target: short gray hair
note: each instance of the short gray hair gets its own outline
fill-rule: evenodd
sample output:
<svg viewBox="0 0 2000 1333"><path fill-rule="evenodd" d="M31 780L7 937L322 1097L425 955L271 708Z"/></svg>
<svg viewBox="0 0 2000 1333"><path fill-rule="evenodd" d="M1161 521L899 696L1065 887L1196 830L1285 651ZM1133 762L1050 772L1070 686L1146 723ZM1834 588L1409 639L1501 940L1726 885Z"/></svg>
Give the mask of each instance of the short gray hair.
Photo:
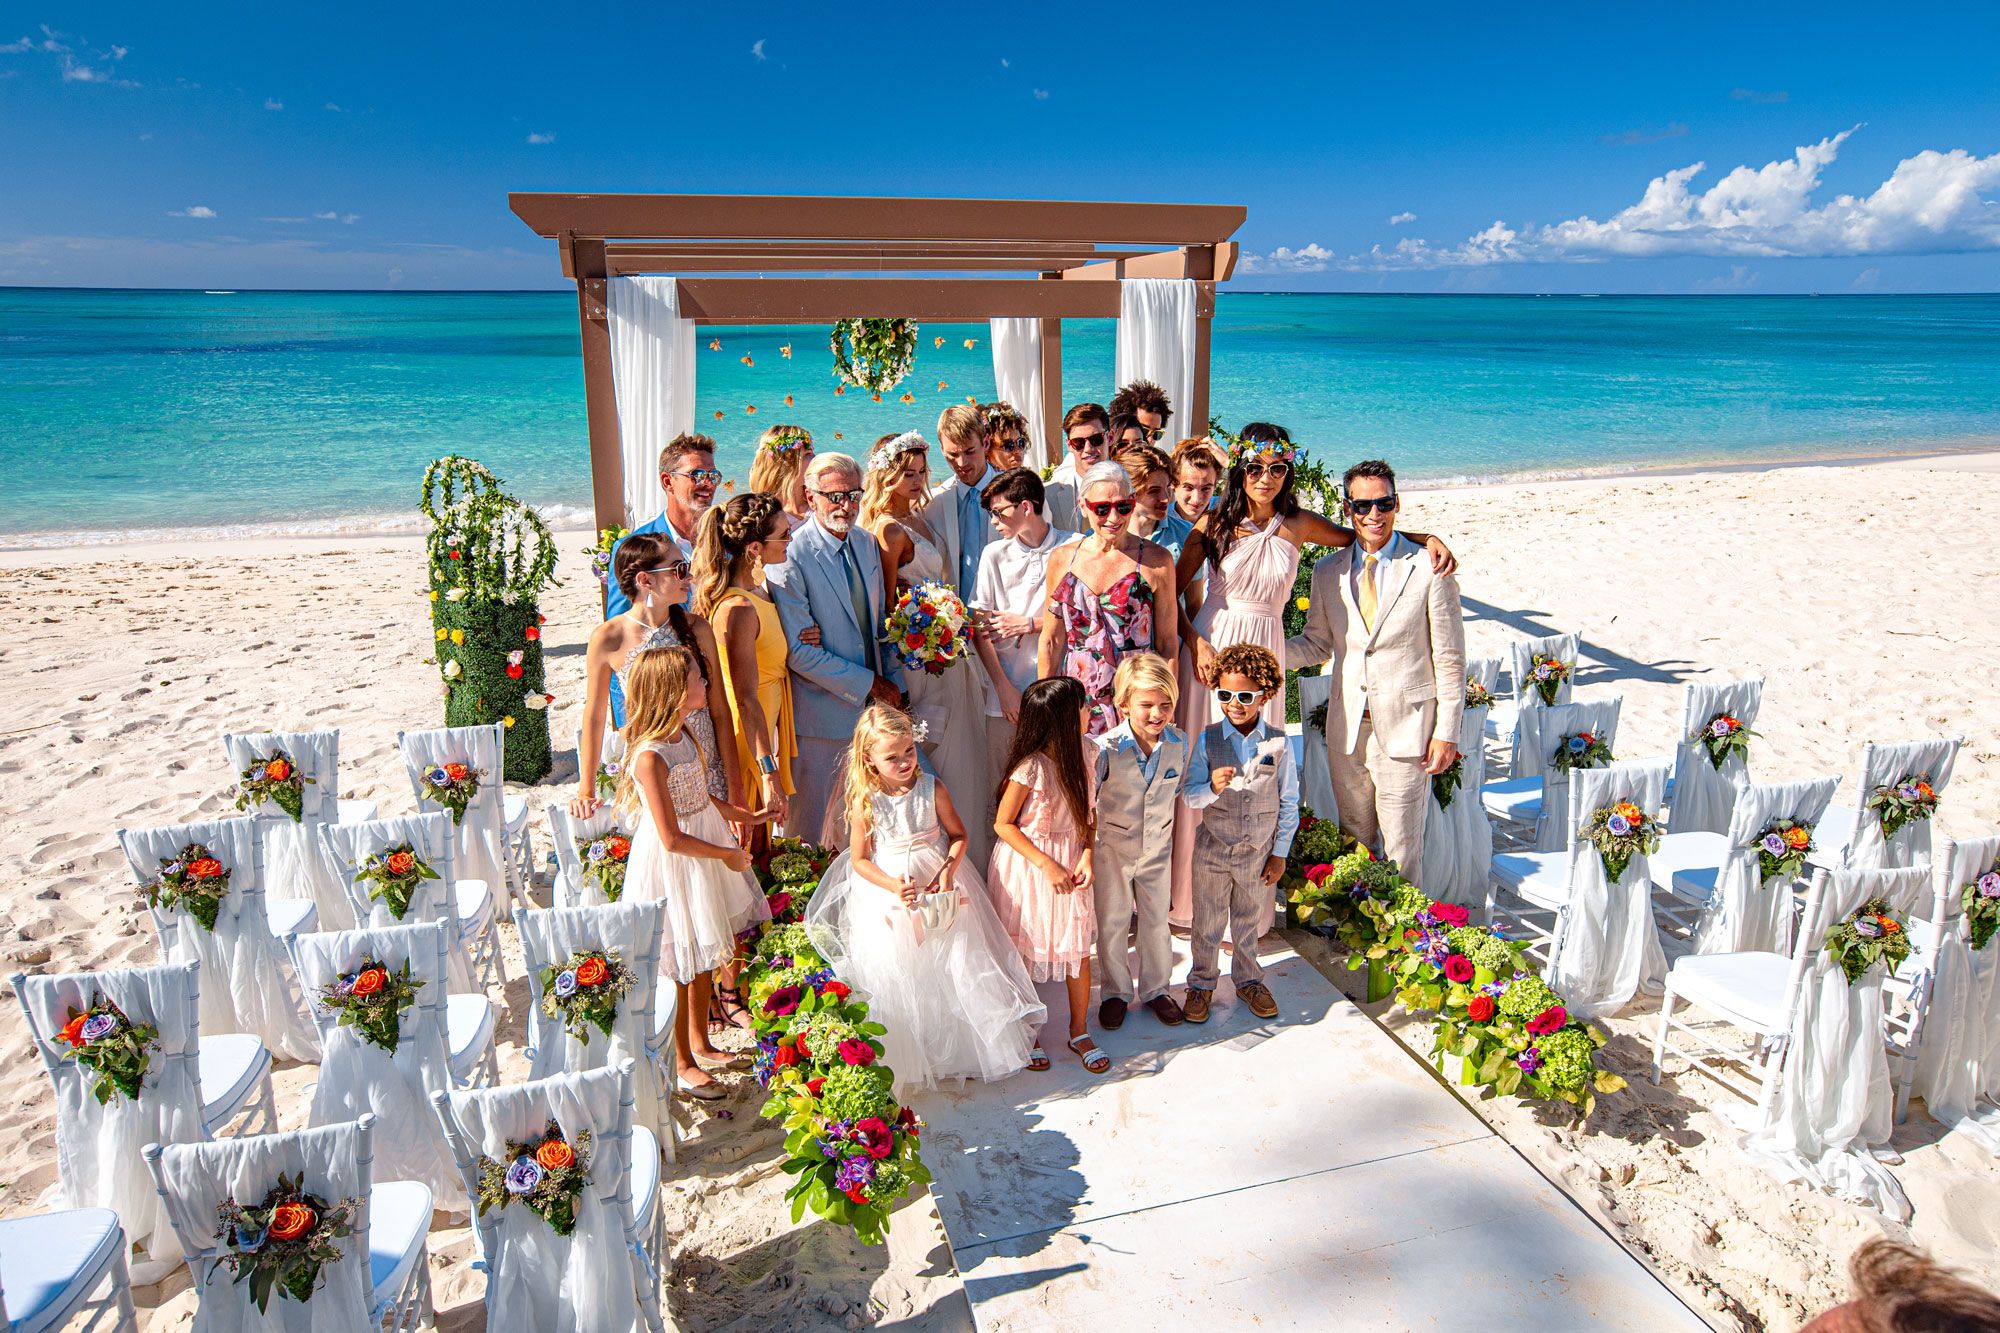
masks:
<svg viewBox="0 0 2000 1333"><path fill-rule="evenodd" d="M851 455L839 452L815 453L805 471L804 480L809 487L823 474L831 470L845 470L858 480L864 475L859 464Z"/></svg>
<svg viewBox="0 0 2000 1333"><path fill-rule="evenodd" d="M1079 501L1083 500L1091 489L1100 484L1111 484L1117 486L1119 498L1123 498L1134 494L1130 477L1123 464L1108 460L1098 463L1089 468L1078 481L1076 494Z"/></svg>

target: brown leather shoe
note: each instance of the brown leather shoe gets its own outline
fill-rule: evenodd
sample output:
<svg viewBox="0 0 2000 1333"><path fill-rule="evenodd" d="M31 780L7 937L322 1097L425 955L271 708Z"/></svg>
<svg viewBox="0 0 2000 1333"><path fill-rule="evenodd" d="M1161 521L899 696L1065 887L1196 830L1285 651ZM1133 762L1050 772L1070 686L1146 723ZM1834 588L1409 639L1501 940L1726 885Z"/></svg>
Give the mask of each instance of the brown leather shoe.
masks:
<svg viewBox="0 0 2000 1333"><path fill-rule="evenodd" d="M1118 998L1106 998L1101 1003L1098 1012L1099 1025L1105 1030L1114 1031L1120 1029L1127 1015L1128 1005L1126 1000Z"/></svg>
<svg viewBox="0 0 2000 1333"><path fill-rule="evenodd" d="M1210 1009L1210 991L1189 987L1186 991L1186 997L1181 1009L1183 1021L1193 1024L1202 1024L1208 1020Z"/></svg>
<svg viewBox="0 0 2000 1333"><path fill-rule="evenodd" d="M1262 1019L1276 1018L1279 1012L1279 1006L1267 988L1260 982L1249 982L1237 987L1237 995L1249 1008L1253 1014Z"/></svg>
<svg viewBox="0 0 2000 1333"><path fill-rule="evenodd" d="M1182 1024L1185 1017L1181 1006L1169 995L1164 993L1146 1002L1147 1006L1164 1026L1174 1026Z"/></svg>

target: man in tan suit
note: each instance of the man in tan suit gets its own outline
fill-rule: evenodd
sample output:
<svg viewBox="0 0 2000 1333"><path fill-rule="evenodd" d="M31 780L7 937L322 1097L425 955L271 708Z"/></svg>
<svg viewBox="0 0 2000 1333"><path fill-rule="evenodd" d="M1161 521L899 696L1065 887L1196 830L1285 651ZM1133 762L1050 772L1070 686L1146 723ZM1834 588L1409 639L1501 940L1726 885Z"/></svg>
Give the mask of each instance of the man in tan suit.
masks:
<svg viewBox="0 0 2000 1333"><path fill-rule="evenodd" d="M1286 644L1286 666L1297 671L1337 658L1340 682L1329 699L1326 728L1332 783L1343 830L1397 863L1404 877L1420 885L1428 777L1446 771L1457 758L1466 682L1464 635L1456 578L1434 573L1422 548L1394 531L1398 502L1393 471L1385 461L1366 461L1349 468L1342 483L1357 542L1315 565L1305 630Z"/></svg>

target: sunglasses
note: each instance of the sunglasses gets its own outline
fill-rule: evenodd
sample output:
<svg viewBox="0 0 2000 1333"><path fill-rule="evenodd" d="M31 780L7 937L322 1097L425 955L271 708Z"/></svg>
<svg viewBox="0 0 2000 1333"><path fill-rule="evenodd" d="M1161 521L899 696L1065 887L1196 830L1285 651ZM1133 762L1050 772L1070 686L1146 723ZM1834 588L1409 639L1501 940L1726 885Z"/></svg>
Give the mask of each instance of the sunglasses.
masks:
<svg viewBox="0 0 2000 1333"><path fill-rule="evenodd" d="M1144 432L1146 440L1155 442L1163 438L1166 433L1166 427L1162 425L1153 427L1140 426L1136 427Z"/></svg>
<svg viewBox="0 0 2000 1333"><path fill-rule="evenodd" d="M1136 508L1136 501L1129 497L1121 500L1105 502L1088 502L1083 506L1101 520L1109 516L1114 512L1122 516L1130 516Z"/></svg>
<svg viewBox="0 0 2000 1333"><path fill-rule="evenodd" d="M667 474L671 476L688 478L695 485L709 484L710 485L719 484L722 479L723 475L718 469L692 469Z"/></svg>
<svg viewBox="0 0 2000 1333"><path fill-rule="evenodd" d="M1388 514L1395 512L1399 506L1397 496L1392 495L1378 499L1347 499L1347 505L1353 515L1365 516L1373 512Z"/></svg>
<svg viewBox="0 0 2000 1333"><path fill-rule="evenodd" d="M859 503L864 493L862 489L857 488L848 490L838 491L815 490L813 493L818 495L833 505L839 506Z"/></svg>
<svg viewBox="0 0 2000 1333"><path fill-rule="evenodd" d="M1249 462L1242 465L1246 479L1255 480L1268 476L1276 480L1283 480L1289 473L1291 464L1281 461L1277 461L1267 464Z"/></svg>
<svg viewBox="0 0 2000 1333"><path fill-rule="evenodd" d="M1021 437L1010 437L995 441L992 447L1011 453L1021 452L1025 447L1025 439Z"/></svg>
<svg viewBox="0 0 2000 1333"><path fill-rule="evenodd" d="M1240 705L1251 705L1259 702L1262 692L1255 690L1242 690L1234 691L1217 688L1214 692L1217 702L1223 705L1234 703Z"/></svg>
<svg viewBox="0 0 2000 1333"><path fill-rule="evenodd" d="M1068 442L1071 447L1080 451L1086 449L1101 448L1105 443L1108 437L1102 430L1092 434L1084 436L1071 436Z"/></svg>
<svg viewBox="0 0 2000 1333"><path fill-rule="evenodd" d="M690 576L691 566L687 560L680 560L659 565L648 569L642 572L655 575L665 575L672 578L684 580Z"/></svg>

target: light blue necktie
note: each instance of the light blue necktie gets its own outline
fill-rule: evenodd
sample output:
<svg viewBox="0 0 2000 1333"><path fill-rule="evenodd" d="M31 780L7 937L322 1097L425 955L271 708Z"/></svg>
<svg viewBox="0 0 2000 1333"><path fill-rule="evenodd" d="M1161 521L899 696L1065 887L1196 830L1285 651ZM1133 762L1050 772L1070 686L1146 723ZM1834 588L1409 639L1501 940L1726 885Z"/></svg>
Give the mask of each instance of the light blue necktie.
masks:
<svg viewBox="0 0 2000 1333"><path fill-rule="evenodd" d="M864 642L864 662L867 667L878 674L880 670L877 653L877 634L872 615L865 583L850 545L844 539L841 544L842 559L852 606Z"/></svg>
<svg viewBox="0 0 2000 1333"><path fill-rule="evenodd" d="M977 487L965 487L960 495L958 512L960 554L957 582L957 589L962 599L970 599L976 584L981 555L989 537L987 518Z"/></svg>

